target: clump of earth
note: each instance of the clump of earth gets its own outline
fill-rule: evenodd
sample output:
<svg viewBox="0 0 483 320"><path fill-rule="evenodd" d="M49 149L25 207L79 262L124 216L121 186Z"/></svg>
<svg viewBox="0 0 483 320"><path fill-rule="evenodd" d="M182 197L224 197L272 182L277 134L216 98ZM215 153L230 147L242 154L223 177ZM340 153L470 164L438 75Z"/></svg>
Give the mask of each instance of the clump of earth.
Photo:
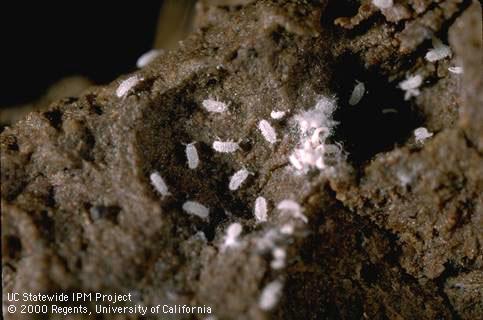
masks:
<svg viewBox="0 0 483 320"><path fill-rule="evenodd" d="M80 95L55 101L46 111L33 112L1 133L2 277L4 306L7 292L55 293L60 292L132 293L133 303L145 306L178 305L210 307L211 313L165 314L166 319L402 319L477 319L483 317L483 221L483 108L481 7L478 1L449 0L443 1L420 0L396 1L384 8L369 1L258 1L200 2L197 6L196 31L175 49L160 53L140 69L105 86L91 87ZM186 145L194 146L199 159L196 166L186 158ZM235 150L221 152L213 147L214 141L236 144ZM116 319L141 319L140 314L117 314ZM3 313L6 319L28 319L25 315ZM65 319L64 315L48 313L48 319ZM218 108L206 108L206 101L219 102ZM70 319L81 319L84 315L70 315ZM96 315L110 320L113 314Z"/></svg>

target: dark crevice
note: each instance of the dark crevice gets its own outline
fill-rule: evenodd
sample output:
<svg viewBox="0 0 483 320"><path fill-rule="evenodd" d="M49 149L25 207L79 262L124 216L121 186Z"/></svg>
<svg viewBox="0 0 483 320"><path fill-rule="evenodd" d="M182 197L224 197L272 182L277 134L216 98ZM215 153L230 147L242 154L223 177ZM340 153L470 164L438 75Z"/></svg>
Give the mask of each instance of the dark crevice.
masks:
<svg viewBox="0 0 483 320"><path fill-rule="evenodd" d="M58 109L54 109L50 111L48 111L43 113L44 117L48 120L51 126L58 130L60 130L62 125L62 115L63 117L62 111L61 111Z"/></svg>
<svg viewBox="0 0 483 320"><path fill-rule="evenodd" d="M93 221L96 221L102 219L106 219L116 224L118 223L118 216L121 210L122 209L118 206L114 205L107 206L101 205L97 205L93 206L87 205L89 209L90 216Z"/></svg>
<svg viewBox="0 0 483 320"><path fill-rule="evenodd" d="M452 314L452 318L455 320L460 320L461 316L458 313L454 308L449 299L444 289L445 284L448 279L459 275L462 273L468 272L468 270L462 267L458 266L449 261L444 264L445 268L443 272L439 277L435 279L435 283L438 289L438 292L448 307Z"/></svg>
<svg viewBox="0 0 483 320"><path fill-rule="evenodd" d="M103 110L103 109L96 101L97 96L94 94L87 94L85 97L87 102L90 107L91 112L92 112L98 115L102 115L104 111Z"/></svg>
<svg viewBox="0 0 483 320"><path fill-rule="evenodd" d="M321 18L321 25L330 28L334 26L334 20L340 17L350 17L354 16L358 13L358 9L360 5L360 1L354 0L347 1L329 1L325 10Z"/></svg>
<svg viewBox="0 0 483 320"><path fill-rule="evenodd" d="M53 218L48 215L50 214L46 211L44 210L39 213L34 213L33 215L35 223L37 227L40 231L44 238L50 242L53 242L55 239L55 222Z"/></svg>
<svg viewBox="0 0 483 320"><path fill-rule="evenodd" d="M20 238L15 235L7 235L5 239L5 249L7 253L7 256L11 259L16 260L21 257L20 256L22 249L22 244Z"/></svg>
<svg viewBox="0 0 483 320"><path fill-rule="evenodd" d="M404 92L391 83L375 69L369 70L365 69L362 64L355 56L342 55L336 63L332 89L337 93L339 107L334 114L334 119L339 122L335 130L333 137L335 141L341 142L348 153L348 160L357 167L363 165L372 159L378 153L388 151L405 142L413 130L420 125L422 121L412 107L410 103L403 98ZM364 83L366 91L360 102L353 106L348 103L349 99L356 84L356 80Z"/></svg>

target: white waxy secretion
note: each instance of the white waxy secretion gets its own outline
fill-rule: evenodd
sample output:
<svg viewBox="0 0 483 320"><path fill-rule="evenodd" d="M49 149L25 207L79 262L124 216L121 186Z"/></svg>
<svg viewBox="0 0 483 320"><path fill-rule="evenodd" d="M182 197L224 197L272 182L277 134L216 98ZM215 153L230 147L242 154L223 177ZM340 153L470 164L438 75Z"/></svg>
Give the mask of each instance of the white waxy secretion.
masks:
<svg viewBox="0 0 483 320"><path fill-rule="evenodd" d="M433 133L429 132L426 128L422 127L421 127L414 130L415 141L418 143L424 143L425 140L433 136Z"/></svg>
<svg viewBox="0 0 483 320"><path fill-rule="evenodd" d="M235 142L231 141L221 141L218 140L214 141L212 146L215 151L222 153L232 153L238 150L239 148L239 144Z"/></svg>
<svg viewBox="0 0 483 320"><path fill-rule="evenodd" d="M364 96L365 90L365 86L363 82L356 81L357 83L354 88L349 100L349 104L352 106L356 105L361 101L363 96Z"/></svg>
<svg viewBox="0 0 483 320"><path fill-rule="evenodd" d="M431 62L434 62L443 59L452 55L452 53L450 47L442 43L440 39L433 37L432 41L433 47L434 48L430 50L425 54L425 59Z"/></svg>
<svg viewBox="0 0 483 320"><path fill-rule="evenodd" d="M222 113L226 111L227 110L227 106L225 103L218 101L210 99L207 99L202 102L202 106L209 112L214 113Z"/></svg>
<svg viewBox="0 0 483 320"><path fill-rule="evenodd" d="M246 179L250 173L248 170L244 169L241 169L235 173L231 178L229 184L229 189L233 191L239 189L239 188L241 185Z"/></svg>
<svg viewBox="0 0 483 320"><path fill-rule="evenodd" d="M120 98L125 96L129 91L130 90L139 83L142 79L137 76L131 76L120 83L120 84L116 90L116 96Z"/></svg>
<svg viewBox="0 0 483 320"><path fill-rule="evenodd" d="M167 196L170 195L167 185L164 180L159 173L160 172L155 171L150 174L150 179L151 183L154 187L158 193L159 193L163 196Z"/></svg>
<svg viewBox="0 0 483 320"><path fill-rule="evenodd" d="M226 233L225 239L223 244L223 248L231 248L239 246L239 242L238 238L242 231L242 225L239 223L233 223L228 226Z"/></svg>
<svg viewBox="0 0 483 320"><path fill-rule="evenodd" d="M450 66L452 67L448 67L448 71L455 74L462 74L463 72L463 68L458 66Z"/></svg>
<svg viewBox="0 0 483 320"><path fill-rule="evenodd" d="M189 214L198 216L199 217L203 219L206 219L209 215L209 209L203 205L198 202L194 201L187 201L183 204L182 209Z"/></svg>
<svg viewBox="0 0 483 320"><path fill-rule="evenodd" d="M421 75L417 74L417 75L407 77L407 79L399 83L399 87L406 92L405 93L404 100L408 100L412 97L417 96L421 93L420 92L419 88L423 81L423 77Z"/></svg>
<svg viewBox="0 0 483 320"><path fill-rule="evenodd" d="M277 208L280 211L289 213L294 217L300 219L304 222L307 223L308 221L307 217L302 213L302 209L300 205L296 202L292 200L288 199L285 199L278 203Z"/></svg>
<svg viewBox="0 0 483 320"><path fill-rule="evenodd" d="M283 285L280 281L276 280L266 285L262 291L262 292L259 299L259 307L263 310L268 311L274 308L277 304L280 298L282 292L283 286Z"/></svg>
<svg viewBox="0 0 483 320"><path fill-rule="evenodd" d="M263 222L267 221L268 216L267 215L267 202L265 198L260 196L255 201L254 214L257 221L258 222Z"/></svg>
<svg viewBox="0 0 483 320"><path fill-rule="evenodd" d="M402 90L406 90L415 89L419 87L422 83L423 79L421 75L417 74L417 75L407 77L407 79L401 82L400 83L399 85Z"/></svg>
<svg viewBox="0 0 483 320"><path fill-rule="evenodd" d="M188 167L191 169L195 169L198 167L199 163L199 158L197 150L195 146L195 143L197 142L193 142L186 145L185 152L187 157L188 163Z"/></svg>
<svg viewBox="0 0 483 320"><path fill-rule="evenodd" d="M162 51L160 50L152 49L140 56L137 61L136 66L139 68L141 68L147 65L153 61L156 57L160 55Z"/></svg>
<svg viewBox="0 0 483 320"><path fill-rule="evenodd" d="M393 6L393 0L373 0L372 3L377 7L380 9L387 9Z"/></svg>
<svg viewBox="0 0 483 320"><path fill-rule="evenodd" d="M331 128L337 124L332 118L332 114L337 107L335 98L331 97L321 96L318 100L314 108L311 109L298 114L294 118L298 123L300 129L302 133L306 133L313 129L323 127Z"/></svg>
<svg viewBox="0 0 483 320"><path fill-rule="evenodd" d="M271 144L275 144L277 140L277 137L275 129L271 126L269 122L265 120L261 120L259 123L258 127L266 141L267 141Z"/></svg>
<svg viewBox="0 0 483 320"><path fill-rule="evenodd" d="M273 110L270 115L271 117L272 118L277 120L281 119L285 116L286 112L285 111Z"/></svg>

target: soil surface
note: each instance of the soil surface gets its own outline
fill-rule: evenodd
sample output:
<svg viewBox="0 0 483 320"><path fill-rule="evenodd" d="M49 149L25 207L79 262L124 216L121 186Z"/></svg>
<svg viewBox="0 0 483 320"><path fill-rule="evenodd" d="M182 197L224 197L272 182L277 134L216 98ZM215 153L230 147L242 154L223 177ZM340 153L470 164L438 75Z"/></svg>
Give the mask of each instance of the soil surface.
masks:
<svg viewBox="0 0 483 320"><path fill-rule="evenodd" d="M422 0L394 1L393 7L381 10L368 1L259 1L200 2L196 7L196 31L175 50L164 52L146 67L102 87L92 87L79 96L65 98L50 105L48 111L34 112L1 132L2 277L4 307L8 292L57 293L70 292L132 293L132 304L210 306L212 319L474 319L483 318L483 104L481 12L480 2L459 0ZM326 168L299 172L288 159L303 139L296 118L324 99L333 99L338 107L330 115L332 126L327 142L341 152ZM432 63L424 57L433 47L431 37L436 37L451 48L451 55ZM182 211L185 201L197 201L211 210L206 219ZM414 96L406 99L400 83L415 74L423 79ZM262 195L268 202L268 221L258 222L254 215L255 200ZM184 146L194 141L201 162L196 169L189 169ZM159 319L160 315L118 314L96 314L96 319ZM238 190L228 189L231 175L244 167L251 173ZM211 147L215 140L239 142L239 149L232 153L218 153ZM150 175L156 170L164 180L171 195L161 196L151 184ZM264 138L257 125L265 118L275 130L278 140L272 144ZM276 206L286 198L297 202L302 208L296 215L281 211ZM227 110L219 114L206 111L202 102L209 99L225 102ZM235 222L243 227L233 246L227 246L227 228ZM348 104L357 80L365 85L365 93L356 105ZM120 98L116 93L122 82L134 75L141 79ZM185 315L163 315L162 319L208 319L209 313ZM266 288L281 283L281 292L273 291L274 303L266 307ZM422 142L415 139L414 130L423 126L433 135ZM48 319L85 319L85 315L48 314ZM9 314L4 312L7 319L33 319L33 315ZM269 116L273 110L286 111L285 117L277 121ZM448 67L462 67L463 73L449 72ZM95 311L95 302L86 306Z"/></svg>

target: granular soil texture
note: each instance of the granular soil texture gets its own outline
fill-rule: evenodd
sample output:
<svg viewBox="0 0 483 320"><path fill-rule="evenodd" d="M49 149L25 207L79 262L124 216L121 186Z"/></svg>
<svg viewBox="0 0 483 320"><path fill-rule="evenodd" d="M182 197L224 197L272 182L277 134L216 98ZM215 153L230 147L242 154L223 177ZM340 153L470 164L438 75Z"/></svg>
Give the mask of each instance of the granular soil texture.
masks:
<svg viewBox="0 0 483 320"><path fill-rule="evenodd" d="M133 304L209 306L215 319L474 319L483 318L483 194L482 190L483 108L481 9L478 1L451 0L441 1L421 0L395 1L392 7L380 10L369 1L259 1L221 3L202 2L197 5L196 32L180 44L178 49L163 53L146 67L103 87L91 87L83 95L56 101L46 112L34 112L1 133L2 276L4 306L7 292L81 292L132 293ZM322 168L300 172L289 159L302 140L296 115L308 116L319 101L332 101L338 107L326 118L331 121L328 143L340 153ZM434 36L450 46L452 54L432 63L425 58ZM182 211L185 201L197 201L211 210L207 219ZM184 145L194 141L201 162L196 169L188 169ZM424 79L407 100L398 84L416 74ZM255 200L262 195L268 202L268 221L260 222L253 215ZM159 315L119 314L96 314L99 319L159 319ZM232 153L218 153L211 147L215 140L237 142L240 148ZM164 180L170 194L162 197L152 185L149 176L156 170ZM229 190L232 174L244 168L251 172L238 190ZM263 118L275 129L277 142L269 143L257 127ZM202 102L209 99L225 102L227 110L219 114L206 111ZM356 106L348 103L357 80L365 84L365 92ZM115 93L121 83L133 75L139 79L121 98ZM209 314L164 314L162 319L207 319ZM276 205L286 198L299 203L301 210L278 210ZM422 126L434 135L422 142L416 140L412 131ZM84 319L86 315L47 314L48 319ZM273 110L287 111L281 121L269 117ZM236 222L243 228L238 236L226 232ZM33 315L3 314L7 319L31 319ZM447 71L462 66L462 74Z"/></svg>

